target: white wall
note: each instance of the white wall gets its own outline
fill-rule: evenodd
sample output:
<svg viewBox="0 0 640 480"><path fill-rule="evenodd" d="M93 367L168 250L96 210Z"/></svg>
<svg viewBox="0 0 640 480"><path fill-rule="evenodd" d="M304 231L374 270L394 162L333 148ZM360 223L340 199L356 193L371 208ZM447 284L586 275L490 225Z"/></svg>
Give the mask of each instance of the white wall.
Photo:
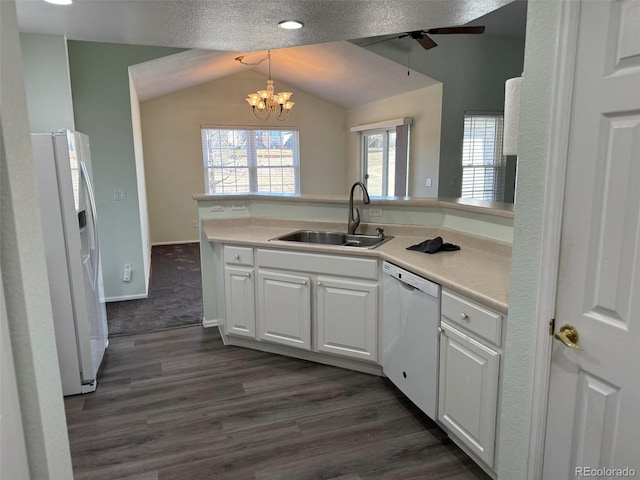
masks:
<svg viewBox="0 0 640 480"><path fill-rule="evenodd" d="M573 0L557 1L528 1L527 40L525 58L525 77L522 90L519 143L519 160L515 212L511 283L505 352L498 474L501 479L526 479L529 456L529 449L533 376L537 322L548 322L548 318L539 318L537 312L537 299L540 287L540 263L542 246L544 242L542 210L546 198L545 177L546 166L552 159L548 158L551 120L551 100L555 82L556 50L561 35L559 19L562 3Z"/></svg>
<svg viewBox="0 0 640 480"><path fill-rule="evenodd" d="M14 1L6 0L0 2L0 261L5 302L28 458L31 479L69 480L73 478L50 300L35 174L32 159L22 65Z"/></svg>
<svg viewBox="0 0 640 480"><path fill-rule="evenodd" d="M131 109L133 141L138 195L138 200L142 242L142 255L145 285L145 292L148 293L150 272L151 250L151 243L149 229L148 207L146 187L146 178L144 160L141 119L139 100L130 70L129 72L129 86Z"/></svg>
<svg viewBox="0 0 640 480"><path fill-rule="evenodd" d="M49 35L26 33L20 33L20 39L24 69L28 112L31 132L47 132L65 128L74 129L74 118L66 38L60 35Z"/></svg>
<svg viewBox="0 0 640 480"><path fill-rule="evenodd" d="M413 117L413 123L410 128L409 196L420 197L437 197L440 156L440 144L442 105L442 83L404 94L379 100L365 105L349 109L347 113L348 127L374 123L401 117ZM361 150L360 133L348 133L347 155L349 184L362 179ZM425 187L425 178L432 178L432 187Z"/></svg>
<svg viewBox="0 0 640 480"><path fill-rule="evenodd" d="M306 194L344 194L346 187L345 151L347 134L346 109L320 99L274 78L277 91L285 90L294 92L295 107L288 119L281 122L271 119L267 122L256 119L245 100L247 93L265 88L267 77L253 71L241 73L143 102L141 108L147 191L149 203L150 234L152 243L188 241L198 241L199 232L191 224L198 219L198 209L191 195L204 192L204 171L202 151L201 128L202 124L247 126L260 125L272 127L298 127L300 131L300 190Z"/></svg>

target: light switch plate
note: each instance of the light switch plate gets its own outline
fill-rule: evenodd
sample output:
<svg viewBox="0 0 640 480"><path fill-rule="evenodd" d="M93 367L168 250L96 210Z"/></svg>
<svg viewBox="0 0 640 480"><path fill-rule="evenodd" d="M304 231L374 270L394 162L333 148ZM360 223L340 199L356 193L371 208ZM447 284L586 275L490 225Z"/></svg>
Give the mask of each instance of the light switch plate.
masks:
<svg viewBox="0 0 640 480"><path fill-rule="evenodd" d="M124 189L114 189L113 192L113 200L117 201L126 200L126 190Z"/></svg>
<svg viewBox="0 0 640 480"><path fill-rule="evenodd" d="M382 217L383 215L383 209L380 207L373 207L369 209L369 215L372 217Z"/></svg>

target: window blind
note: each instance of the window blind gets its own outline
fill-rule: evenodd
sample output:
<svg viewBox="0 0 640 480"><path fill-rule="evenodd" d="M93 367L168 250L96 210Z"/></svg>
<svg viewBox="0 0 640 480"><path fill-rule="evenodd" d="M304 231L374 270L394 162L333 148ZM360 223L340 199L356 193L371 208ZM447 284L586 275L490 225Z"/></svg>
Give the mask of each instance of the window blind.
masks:
<svg viewBox="0 0 640 480"><path fill-rule="evenodd" d="M462 161L463 174L462 178L461 197L501 201L504 195L504 162L502 153L503 133L503 115L477 115L465 115L464 125Z"/></svg>

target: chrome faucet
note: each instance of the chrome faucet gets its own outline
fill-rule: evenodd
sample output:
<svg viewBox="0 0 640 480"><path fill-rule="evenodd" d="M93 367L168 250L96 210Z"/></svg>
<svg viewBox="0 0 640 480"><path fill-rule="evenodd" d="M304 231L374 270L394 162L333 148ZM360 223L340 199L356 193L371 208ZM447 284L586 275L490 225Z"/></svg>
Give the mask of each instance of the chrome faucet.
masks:
<svg viewBox="0 0 640 480"><path fill-rule="evenodd" d="M363 204L369 204L370 200L368 192L365 185L359 181L353 184L351 188L349 200L348 228L348 234L352 235L355 234L357 228L360 222L360 218L359 211L356 207L355 212L354 216L354 208L353 203L354 191L357 186L361 187L363 195Z"/></svg>

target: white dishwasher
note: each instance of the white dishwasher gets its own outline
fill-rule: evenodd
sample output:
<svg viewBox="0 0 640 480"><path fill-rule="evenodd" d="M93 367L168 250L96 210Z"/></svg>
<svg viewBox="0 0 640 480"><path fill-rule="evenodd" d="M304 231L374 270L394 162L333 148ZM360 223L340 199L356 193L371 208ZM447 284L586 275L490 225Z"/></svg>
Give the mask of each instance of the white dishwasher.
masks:
<svg viewBox="0 0 640 480"><path fill-rule="evenodd" d="M415 404L432 419L437 419L438 380L438 328L440 320L440 285L430 281L385 261L383 265L383 305L382 328L382 365L385 375Z"/></svg>

